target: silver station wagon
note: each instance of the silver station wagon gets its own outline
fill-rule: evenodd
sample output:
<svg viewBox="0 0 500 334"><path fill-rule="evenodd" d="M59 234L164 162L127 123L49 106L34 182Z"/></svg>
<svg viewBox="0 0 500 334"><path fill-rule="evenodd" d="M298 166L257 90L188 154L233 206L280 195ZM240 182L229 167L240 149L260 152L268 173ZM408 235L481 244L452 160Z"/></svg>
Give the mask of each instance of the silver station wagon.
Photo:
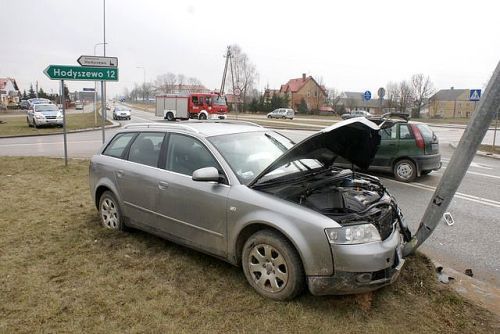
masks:
<svg viewBox="0 0 500 334"><path fill-rule="evenodd" d="M283 135L251 123L220 121L191 121L180 124L136 124L127 126L104 145L101 151L92 157L90 165L90 189L104 226L116 230L133 227L212 255L242 268L250 285L261 295L277 300L287 300L295 297L307 286L313 295L347 294L371 291L391 283L396 279L404 262L401 251L410 234L395 200L376 177L332 166L338 155L365 169L372 160L380 143L379 126L366 119L357 118L340 122L314 134L296 145Z"/></svg>

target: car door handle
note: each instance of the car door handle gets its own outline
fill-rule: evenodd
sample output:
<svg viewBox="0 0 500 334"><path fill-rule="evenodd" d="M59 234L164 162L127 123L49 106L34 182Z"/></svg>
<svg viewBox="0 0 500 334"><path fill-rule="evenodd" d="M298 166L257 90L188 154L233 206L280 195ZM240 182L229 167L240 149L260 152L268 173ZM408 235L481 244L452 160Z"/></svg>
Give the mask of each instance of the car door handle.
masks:
<svg viewBox="0 0 500 334"><path fill-rule="evenodd" d="M160 181L158 185L159 189L164 190L166 190L168 188L169 184L167 182L161 181Z"/></svg>
<svg viewBox="0 0 500 334"><path fill-rule="evenodd" d="M123 176L123 170L118 170L116 173L116 174L118 178L122 178Z"/></svg>

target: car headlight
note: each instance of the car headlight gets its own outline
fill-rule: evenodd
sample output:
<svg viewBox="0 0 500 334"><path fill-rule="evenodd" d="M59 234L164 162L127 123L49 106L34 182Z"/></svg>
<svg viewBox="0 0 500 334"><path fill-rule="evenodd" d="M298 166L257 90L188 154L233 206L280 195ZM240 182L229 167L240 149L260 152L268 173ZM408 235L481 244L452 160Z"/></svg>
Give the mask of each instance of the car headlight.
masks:
<svg viewBox="0 0 500 334"><path fill-rule="evenodd" d="M43 114L35 114L35 118L40 119L44 119L45 118Z"/></svg>
<svg viewBox="0 0 500 334"><path fill-rule="evenodd" d="M335 244L357 244L381 241L381 238L379 233L374 224L359 222L363 224L344 226L336 228L329 228L325 229L326 234L328 239L330 243Z"/></svg>
<svg viewBox="0 0 500 334"><path fill-rule="evenodd" d="M59 112L59 114L58 112L56 117L59 118L63 118L63 114Z"/></svg>

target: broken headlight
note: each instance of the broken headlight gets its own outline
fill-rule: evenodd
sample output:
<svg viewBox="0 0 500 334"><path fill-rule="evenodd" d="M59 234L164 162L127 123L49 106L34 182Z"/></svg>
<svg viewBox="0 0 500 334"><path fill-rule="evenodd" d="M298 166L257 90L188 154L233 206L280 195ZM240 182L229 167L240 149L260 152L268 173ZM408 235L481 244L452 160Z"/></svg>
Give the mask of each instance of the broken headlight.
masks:
<svg viewBox="0 0 500 334"><path fill-rule="evenodd" d="M364 224L344 226L336 228L329 228L325 229L326 234L328 239L330 243L335 244L357 244L373 242L377 241L381 241L380 235L377 229L373 224L367 223L362 223Z"/></svg>

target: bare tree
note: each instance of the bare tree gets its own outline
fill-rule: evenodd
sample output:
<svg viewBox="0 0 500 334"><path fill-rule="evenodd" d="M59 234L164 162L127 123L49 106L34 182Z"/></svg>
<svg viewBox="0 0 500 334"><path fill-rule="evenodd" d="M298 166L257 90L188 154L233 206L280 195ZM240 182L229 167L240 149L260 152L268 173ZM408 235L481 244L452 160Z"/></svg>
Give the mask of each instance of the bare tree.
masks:
<svg viewBox="0 0 500 334"><path fill-rule="evenodd" d="M341 96L336 88L328 88L326 92L327 92L327 104L331 106L331 107L335 109L340 100Z"/></svg>
<svg viewBox="0 0 500 334"><path fill-rule="evenodd" d="M201 81L198 79L194 77L190 77L187 79L187 83L192 86L201 86L203 85Z"/></svg>
<svg viewBox="0 0 500 334"><path fill-rule="evenodd" d="M181 74L178 74L177 77L177 84L179 88L179 92L180 91L182 90L182 86L186 83L186 79L185 75Z"/></svg>
<svg viewBox="0 0 500 334"><path fill-rule="evenodd" d="M251 62L246 54L242 50L237 44L231 46L232 60L233 69L232 73L233 75L232 82L234 82L233 93L235 88L241 89L242 101L245 102L248 94L252 89L255 83L258 78L258 74L255 65Z"/></svg>
<svg viewBox="0 0 500 334"><path fill-rule="evenodd" d="M425 102L434 92L434 88L432 83L430 80L429 76L426 77L421 73L415 74L411 77L411 86L414 102L414 107L412 117L419 118L421 110Z"/></svg>
<svg viewBox="0 0 500 334"><path fill-rule="evenodd" d="M157 76L154 86L156 91L159 93L172 93L174 90L177 83L177 77L174 73L168 72L168 73Z"/></svg>
<svg viewBox="0 0 500 334"><path fill-rule="evenodd" d="M406 113L406 112L409 107L410 109L413 104L413 91L411 85L405 80L404 80L400 82L398 86L399 90L399 110L404 113Z"/></svg>
<svg viewBox="0 0 500 334"><path fill-rule="evenodd" d="M388 107L391 108L396 108L398 105L400 94L399 87L398 83L394 82L388 82L386 86L387 95Z"/></svg>

